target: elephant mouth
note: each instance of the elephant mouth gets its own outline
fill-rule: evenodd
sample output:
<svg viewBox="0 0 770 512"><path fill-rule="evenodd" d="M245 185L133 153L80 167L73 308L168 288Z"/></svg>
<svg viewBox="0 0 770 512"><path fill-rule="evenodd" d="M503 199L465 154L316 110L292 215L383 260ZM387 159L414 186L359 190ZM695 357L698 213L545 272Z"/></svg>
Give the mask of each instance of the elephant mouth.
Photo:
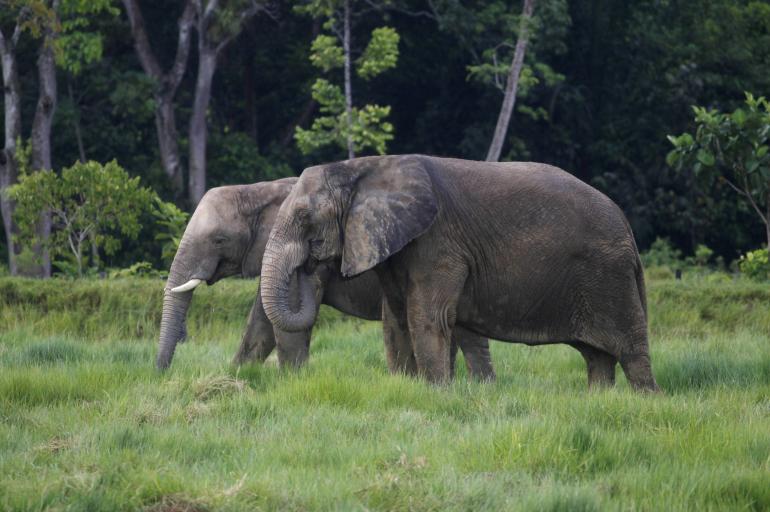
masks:
<svg viewBox="0 0 770 512"><path fill-rule="evenodd" d="M226 262L220 262L217 266L213 274L209 278L205 279L207 285L212 285L221 280L228 277L238 276L242 275L241 267L235 264L231 264Z"/></svg>

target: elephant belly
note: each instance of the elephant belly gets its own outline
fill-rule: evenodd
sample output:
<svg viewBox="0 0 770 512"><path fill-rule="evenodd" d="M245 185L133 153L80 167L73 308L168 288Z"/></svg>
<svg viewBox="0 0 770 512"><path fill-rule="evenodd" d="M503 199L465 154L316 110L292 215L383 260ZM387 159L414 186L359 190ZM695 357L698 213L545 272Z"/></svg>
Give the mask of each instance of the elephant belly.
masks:
<svg viewBox="0 0 770 512"><path fill-rule="evenodd" d="M484 336L504 341L531 344L543 344L574 341L576 337L574 323L580 305L574 296L574 288L568 283L558 283L551 279L536 280L531 278L538 276L530 276L519 282L469 283L460 299L457 310L457 324Z"/></svg>

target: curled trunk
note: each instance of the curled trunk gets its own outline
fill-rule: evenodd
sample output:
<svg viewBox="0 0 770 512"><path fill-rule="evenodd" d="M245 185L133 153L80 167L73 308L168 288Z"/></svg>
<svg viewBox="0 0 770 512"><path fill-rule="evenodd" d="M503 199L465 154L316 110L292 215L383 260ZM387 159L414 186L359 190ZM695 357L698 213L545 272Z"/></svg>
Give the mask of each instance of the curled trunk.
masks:
<svg viewBox="0 0 770 512"><path fill-rule="evenodd" d="M271 239L266 248L263 263L261 283L262 300L265 312L272 323L281 330L293 332L309 329L314 323L317 308L314 288L310 278L301 268L307 257L307 248L300 244L293 242L285 242Z"/></svg>

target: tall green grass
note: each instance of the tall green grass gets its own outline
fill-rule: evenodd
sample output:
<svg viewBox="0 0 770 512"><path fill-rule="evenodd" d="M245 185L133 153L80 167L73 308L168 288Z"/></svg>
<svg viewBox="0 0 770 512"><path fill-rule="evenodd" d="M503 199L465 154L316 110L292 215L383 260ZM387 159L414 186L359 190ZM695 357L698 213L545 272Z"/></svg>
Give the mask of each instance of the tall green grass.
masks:
<svg viewBox="0 0 770 512"><path fill-rule="evenodd" d="M552 510L766 510L770 508L770 290L759 285L652 282L649 291L653 368L664 394L644 395L631 392L619 369L617 389L587 392L584 363L575 350L562 346L534 348L497 342L491 347L499 379L493 384L469 381L461 365L457 380L444 388L386 373L378 323L346 319L327 309L314 335L309 366L297 372L282 372L273 364L235 369L227 365L239 341L256 283L232 281L197 291L190 320L191 341L179 347L171 370L162 375L152 369L162 281L42 282L0 278L0 510Z"/></svg>

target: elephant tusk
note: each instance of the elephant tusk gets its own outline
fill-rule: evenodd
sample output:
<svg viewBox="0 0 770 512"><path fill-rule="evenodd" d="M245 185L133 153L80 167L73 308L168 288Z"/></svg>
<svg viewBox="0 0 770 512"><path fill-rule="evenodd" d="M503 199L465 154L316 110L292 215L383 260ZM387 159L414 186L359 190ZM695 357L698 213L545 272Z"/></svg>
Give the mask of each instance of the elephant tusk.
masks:
<svg viewBox="0 0 770 512"><path fill-rule="evenodd" d="M170 291L174 293L180 293L189 291L194 289L203 281L200 279L192 279L184 284L171 289Z"/></svg>

